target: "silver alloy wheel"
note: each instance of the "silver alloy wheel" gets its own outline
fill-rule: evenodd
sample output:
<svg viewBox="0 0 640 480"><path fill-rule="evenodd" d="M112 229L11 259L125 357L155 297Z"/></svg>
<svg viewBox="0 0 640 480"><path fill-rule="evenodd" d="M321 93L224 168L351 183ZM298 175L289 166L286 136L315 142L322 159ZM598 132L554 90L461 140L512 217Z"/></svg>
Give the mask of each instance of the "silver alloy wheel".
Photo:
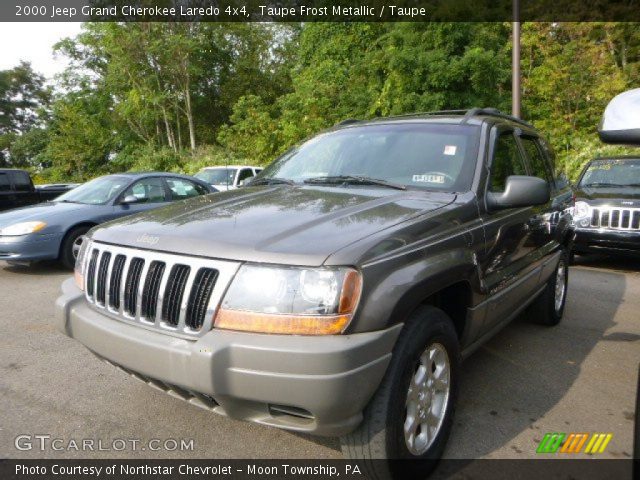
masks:
<svg viewBox="0 0 640 480"><path fill-rule="evenodd" d="M555 309L556 313L559 313L562 307L564 300L566 289L566 267L565 263L563 259L561 259L558 265L557 269L555 289Z"/></svg>
<svg viewBox="0 0 640 480"><path fill-rule="evenodd" d="M406 410L404 426L404 434L406 446L411 453L418 456L424 454L430 447L441 429L447 409L450 393L450 378L451 372L449 359L445 347L438 343L433 343L427 347L420 357L418 364L410 381L406 402Z"/></svg>
<svg viewBox="0 0 640 480"><path fill-rule="evenodd" d="M72 254L74 259L77 259L84 238L83 234L77 238L75 240L72 246Z"/></svg>

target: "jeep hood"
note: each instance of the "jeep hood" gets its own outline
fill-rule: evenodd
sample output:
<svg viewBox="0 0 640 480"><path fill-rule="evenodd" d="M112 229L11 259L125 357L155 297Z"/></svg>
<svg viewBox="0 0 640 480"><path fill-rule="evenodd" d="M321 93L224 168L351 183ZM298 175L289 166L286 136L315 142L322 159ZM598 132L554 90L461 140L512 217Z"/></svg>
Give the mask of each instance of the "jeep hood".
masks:
<svg viewBox="0 0 640 480"><path fill-rule="evenodd" d="M636 207L640 205L640 187L622 187L618 188L612 187L584 187L580 186L575 191L576 200L581 200L586 201L593 205L610 204L613 206L625 205L624 201L630 201L634 203Z"/></svg>
<svg viewBox="0 0 640 480"><path fill-rule="evenodd" d="M274 186L268 187L250 187L204 196L105 224L94 230L92 236L97 241L146 249L233 260L300 265L321 265L330 254L352 243L417 216L424 215L449 204L457 198L454 194L417 191L400 191L376 187Z"/></svg>

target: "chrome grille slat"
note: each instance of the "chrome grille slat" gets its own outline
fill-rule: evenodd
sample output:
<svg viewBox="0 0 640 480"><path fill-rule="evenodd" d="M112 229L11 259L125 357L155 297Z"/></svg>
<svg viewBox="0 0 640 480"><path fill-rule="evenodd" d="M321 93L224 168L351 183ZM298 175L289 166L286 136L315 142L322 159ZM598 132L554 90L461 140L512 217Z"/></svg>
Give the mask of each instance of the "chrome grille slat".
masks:
<svg viewBox="0 0 640 480"><path fill-rule="evenodd" d="M218 271L208 268L201 268L198 272L188 300L185 322L186 326L194 330L198 330L203 323L206 312L206 308L213 290L216 284L218 275Z"/></svg>
<svg viewBox="0 0 640 480"><path fill-rule="evenodd" d="M112 274L113 267L115 262L116 256L111 255L110 261L107 267L106 277L105 282L105 298L104 305L108 308L110 301L110 293Z"/></svg>
<svg viewBox="0 0 640 480"><path fill-rule="evenodd" d="M113 263L108 293L109 298L107 304L109 309L116 312L120 310L122 296L121 289L124 268L126 263L127 257L121 254L115 256Z"/></svg>
<svg viewBox="0 0 640 480"><path fill-rule="evenodd" d="M143 259L136 256L131 261L125 282L125 290L123 299L124 307L124 315L136 318L137 310L136 306L138 298L138 292L142 271L146 263Z"/></svg>
<svg viewBox="0 0 640 480"><path fill-rule="evenodd" d="M640 231L640 208L630 208L610 207L604 206L602 207L592 207L591 216L590 227L603 229L607 229L629 231Z"/></svg>
<svg viewBox="0 0 640 480"><path fill-rule="evenodd" d="M86 286L85 290L87 298L93 298L95 293L95 274L99 252L99 249L94 249L91 253L91 257L87 269L86 282Z"/></svg>
<svg viewBox="0 0 640 480"><path fill-rule="evenodd" d="M151 262L146 261L142 264L142 268L137 282L137 286L135 296L135 318L139 320L143 317L141 315L142 299L144 286L146 282L145 280L147 276L150 265Z"/></svg>
<svg viewBox="0 0 640 480"><path fill-rule="evenodd" d="M141 319L155 324L156 314L156 310L158 302L159 290L166 266L164 262L152 261L149 267L148 273L145 280L141 302Z"/></svg>
<svg viewBox="0 0 640 480"><path fill-rule="evenodd" d="M180 305L179 313L178 328L184 328L185 326L186 314L187 308L194 282L197 272L190 268L182 294Z"/></svg>
<svg viewBox="0 0 640 480"><path fill-rule="evenodd" d="M98 270L96 274L96 289L95 300L97 304L106 305L106 286L107 274L109 266L111 259L111 253L107 251L103 251L98 264Z"/></svg>
<svg viewBox="0 0 640 480"><path fill-rule="evenodd" d="M124 298L126 286L126 280L131 263L132 257L126 255L121 279L120 282L119 303L119 307L118 311L119 315L124 316Z"/></svg>
<svg viewBox="0 0 640 480"><path fill-rule="evenodd" d="M169 278L169 273L173 267L172 263L165 262L165 271L160 283L157 302L156 308L155 310L156 314L154 322L156 326L161 326L162 318L162 311L167 283Z"/></svg>
<svg viewBox="0 0 640 480"><path fill-rule="evenodd" d="M168 326L179 327L180 315L184 293L188 278L191 270L189 266L182 264L175 264L172 268L169 274L169 279L166 287L165 300L163 304L162 317L162 321Z"/></svg>
<svg viewBox="0 0 640 480"><path fill-rule="evenodd" d="M92 307L107 315L125 323L135 324L139 327L189 339L195 339L209 331L212 327L214 316L228 285L240 266L239 262L201 258L108 245L93 241L89 247L90 260L85 267L85 283L86 299Z"/></svg>

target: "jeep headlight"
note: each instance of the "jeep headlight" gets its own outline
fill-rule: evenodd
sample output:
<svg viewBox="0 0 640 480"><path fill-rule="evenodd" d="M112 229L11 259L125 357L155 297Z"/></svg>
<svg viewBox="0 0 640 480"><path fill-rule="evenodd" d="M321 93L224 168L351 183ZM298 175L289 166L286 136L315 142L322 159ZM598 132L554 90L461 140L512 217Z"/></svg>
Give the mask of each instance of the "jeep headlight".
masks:
<svg viewBox="0 0 640 480"><path fill-rule="evenodd" d="M574 208L574 220L579 220L583 218L587 218L590 217L590 208L589 204L583 201L576 201Z"/></svg>
<svg viewBox="0 0 640 480"><path fill-rule="evenodd" d="M30 221L28 222L23 222L11 225L0 229L0 235L7 236L20 236L29 234L37 232L45 228L48 225L44 222L38 221Z"/></svg>
<svg viewBox="0 0 640 480"><path fill-rule="evenodd" d="M352 268L325 268L279 267L252 265L247 264L240 268L223 300L214 322L214 328L280 334L325 335L342 333L348 325L357 307L362 287L361 273Z"/></svg>
<svg viewBox="0 0 640 480"><path fill-rule="evenodd" d="M87 258L89 257L88 253L91 242L87 236L83 236L79 252L76 261L74 269L74 274L75 282L78 287L79 288L84 291L84 275Z"/></svg>

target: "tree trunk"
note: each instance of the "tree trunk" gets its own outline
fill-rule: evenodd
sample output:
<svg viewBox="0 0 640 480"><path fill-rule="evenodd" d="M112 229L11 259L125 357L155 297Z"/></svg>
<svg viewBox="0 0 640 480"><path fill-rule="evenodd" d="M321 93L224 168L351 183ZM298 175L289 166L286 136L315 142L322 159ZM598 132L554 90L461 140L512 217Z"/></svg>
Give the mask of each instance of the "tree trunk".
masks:
<svg viewBox="0 0 640 480"><path fill-rule="evenodd" d="M169 123L168 116L167 118L166 110L162 106L162 110L166 133L168 145L176 152L176 148L174 139L173 132Z"/></svg>
<svg viewBox="0 0 640 480"><path fill-rule="evenodd" d="M190 89L189 76L187 73L187 78L185 86L185 92L186 112L188 123L189 130L190 144L191 151L194 151L196 147L196 142L194 122L191 104L190 93Z"/></svg>

